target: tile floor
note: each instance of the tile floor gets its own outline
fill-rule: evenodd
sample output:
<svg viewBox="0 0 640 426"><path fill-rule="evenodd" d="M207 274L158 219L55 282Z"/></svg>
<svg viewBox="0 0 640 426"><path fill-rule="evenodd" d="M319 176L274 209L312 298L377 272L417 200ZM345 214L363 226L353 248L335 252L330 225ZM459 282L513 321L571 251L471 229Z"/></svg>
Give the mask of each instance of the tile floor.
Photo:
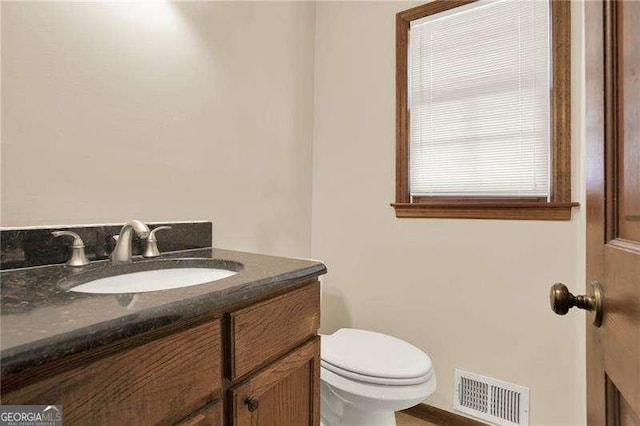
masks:
<svg viewBox="0 0 640 426"><path fill-rule="evenodd" d="M397 426L438 426L433 423L431 423L403 413L396 413L396 418Z"/></svg>

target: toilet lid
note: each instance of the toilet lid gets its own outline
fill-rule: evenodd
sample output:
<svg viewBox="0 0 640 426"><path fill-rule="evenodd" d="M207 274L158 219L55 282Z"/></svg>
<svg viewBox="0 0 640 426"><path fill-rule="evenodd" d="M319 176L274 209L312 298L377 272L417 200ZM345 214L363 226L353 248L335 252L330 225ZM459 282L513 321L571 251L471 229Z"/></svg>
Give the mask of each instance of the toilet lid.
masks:
<svg viewBox="0 0 640 426"><path fill-rule="evenodd" d="M371 331L343 328L330 335L323 335L321 343L321 358L324 363L337 367L337 369L363 376L388 379L413 379L422 380L431 375L432 363L428 355L411 344L391 336Z"/></svg>

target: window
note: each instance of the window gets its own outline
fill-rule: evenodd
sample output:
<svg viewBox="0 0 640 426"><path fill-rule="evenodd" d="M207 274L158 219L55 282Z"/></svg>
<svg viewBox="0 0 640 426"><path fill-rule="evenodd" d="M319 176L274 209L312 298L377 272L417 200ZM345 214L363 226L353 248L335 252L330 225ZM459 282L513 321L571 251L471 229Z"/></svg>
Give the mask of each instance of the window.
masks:
<svg viewBox="0 0 640 426"><path fill-rule="evenodd" d="M509 219L568 220L576 203L571 203L570 152L570 2L561 0L537 1L525 0L437 0L397 14L397 106L396 201L393 205L398 217L431 217Z"/></svg>

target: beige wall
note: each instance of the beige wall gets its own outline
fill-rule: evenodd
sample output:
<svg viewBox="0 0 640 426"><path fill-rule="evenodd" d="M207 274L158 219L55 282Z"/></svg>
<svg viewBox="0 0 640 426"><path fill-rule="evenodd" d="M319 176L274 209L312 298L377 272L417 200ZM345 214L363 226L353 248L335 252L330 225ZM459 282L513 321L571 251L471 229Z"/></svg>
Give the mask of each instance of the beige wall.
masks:
<svg viewBox="0 0 640 426"><path fill-rule="evenodd" d="M311 3L158 3L150 5L118 3L2 3L2 226L115 222L136 218L152 221L201 219L214 221L214 243L219 246L270 253L303 256L309 254L313 75L313 35L315 6Z"/></svg>
<svg viewBox="0 0 640 426"><path fill-rule="evenodd" d="M395 2L318 2L316 16L315 128L313 174L312 257L324 260L330 269L323 281L323 331L328 332L347 325L389 333L409 341L431 354L438 376L438 389L428 402L451 411L453 392L453 371L456 367L523 385L531 388L531 425L580 425L585 423L584 343L583 314L574 312L563 319L552 314L548 305L549 285L560 281L577 290L584 289L584 208L576 211L571 222L552 222L396 219L389 204L394 198L394 34L394 14L417 3ZM581 107L582 7L574 2L574 199L584 202Z"/></svg>

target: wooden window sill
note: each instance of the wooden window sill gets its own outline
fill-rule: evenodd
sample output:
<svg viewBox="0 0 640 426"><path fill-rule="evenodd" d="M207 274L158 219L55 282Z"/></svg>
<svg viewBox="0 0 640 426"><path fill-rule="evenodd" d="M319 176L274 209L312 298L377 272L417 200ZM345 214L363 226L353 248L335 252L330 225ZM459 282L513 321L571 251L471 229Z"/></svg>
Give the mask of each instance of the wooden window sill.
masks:
<svg viewBox="0 0 640 426"><path fill-rule="evenodd" d="M397 218L441 218L464 219L528 220L567 221L571 219L571 209L580 205L576 202L534 202L512 201L467 201L463 202L431 201L432 202L409 203L392 203Z"/></svg>

